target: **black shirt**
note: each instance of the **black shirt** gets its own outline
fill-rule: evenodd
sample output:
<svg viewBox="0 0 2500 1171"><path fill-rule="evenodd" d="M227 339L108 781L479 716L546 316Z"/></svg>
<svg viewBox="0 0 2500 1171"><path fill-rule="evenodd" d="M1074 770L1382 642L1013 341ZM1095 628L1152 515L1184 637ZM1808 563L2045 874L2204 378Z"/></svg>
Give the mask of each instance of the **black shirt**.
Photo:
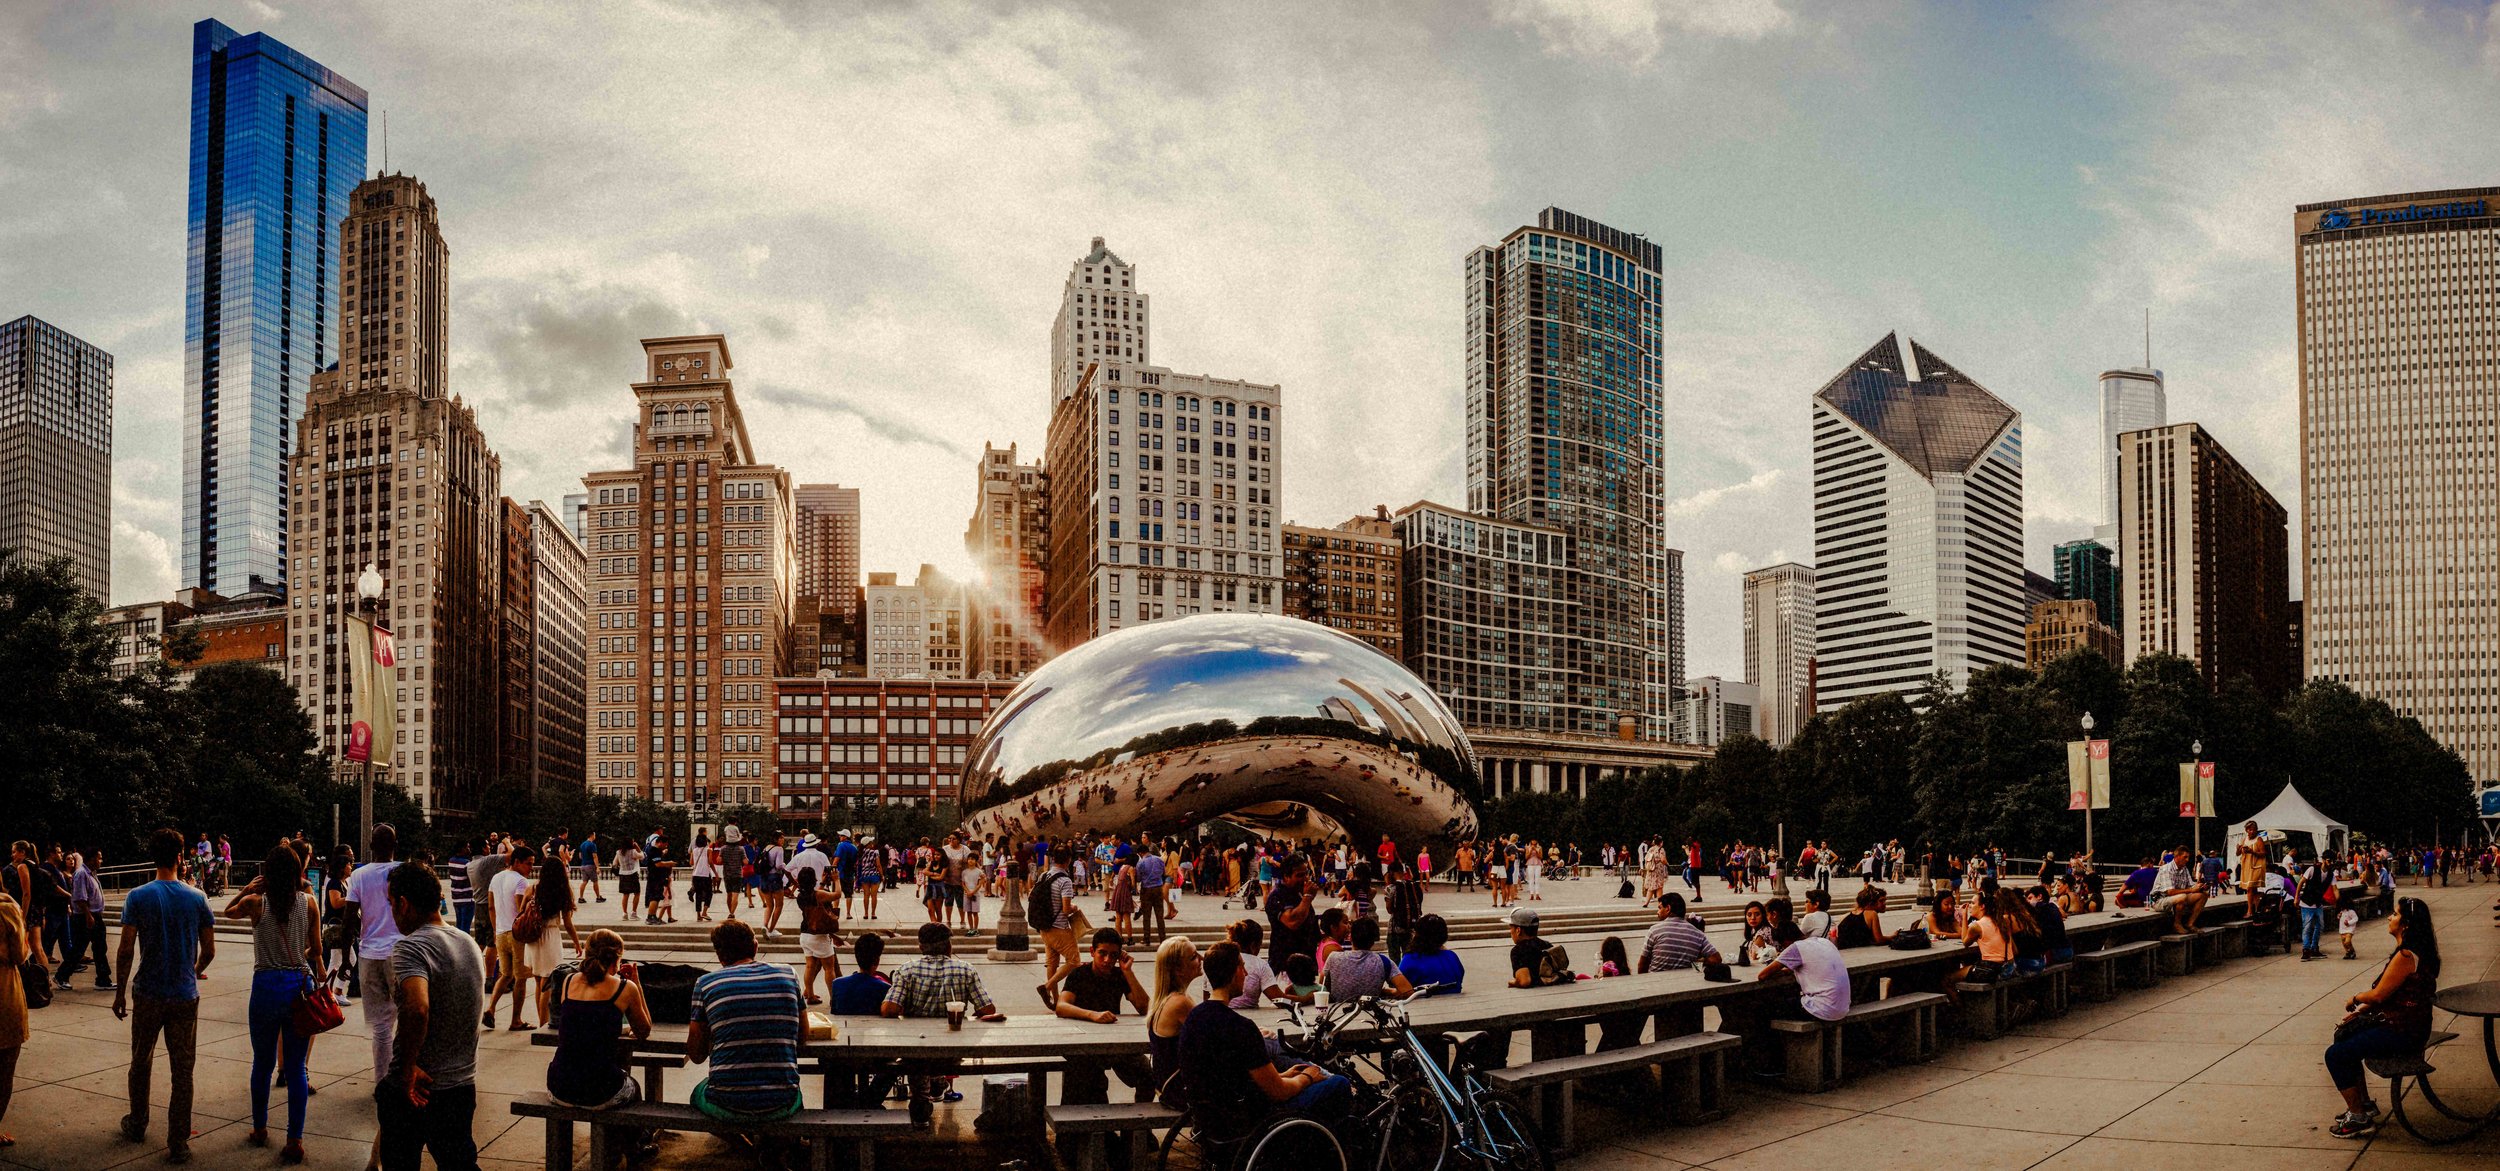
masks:
<svg viewBox="0 0 2500 1171"><path fill-rule="evenodd" d="M1288 926L1284 920L1284 914L1300 905L1301 888L1288 884L1281 884L1266 903L1269 920L1270 963L1278 972L1283 971L1286 957L1296 954L1315 955L1322 936L1316 909L1311 912L1299 928Z"/></svg>
<svg viewBox="0 0 2500 1171"><path fill-rule="evenodd" d="M1519 970L1525 969L1530 973L1532 981L1538 978L1540 961L1546 951L1550 950L1554 945L1541 939L1530 938L1513 944L1510 950L1510 970L1508 974L1514 980Z"/></svg>
<svg viewBox="0 0 2500 1171"><path fill-rule="evenodd" d="M1219 1000L1196 1006L1185 1020L1179 1035L1179 1060L1192 1110L1198 1114L1201 1124L1218 1133L1238 1133L1267 1113L1266 1099L1252 1078L1252 1071L1271 1062L1257 1025Z"/></svg>
<svg viewBox="0 0 2500 1171"><path fill-rule="evenodd" d="M2031 904L2030 908L2039 927L2039 933L2044 949L2051 954L2070 947L2062 911L2054 901L2044 901Z"/></svg>
<svg viewBox="0 0 2500 1171"><path fill-rule="evenodd" d="M1836 927L1836 946L1841 949L1859 948L1875 946L1876 942L1873 929L1869 926L1863 914L1852 912L1839 920Z"/></svg>
<svg viewBox="0 0 2500 1171"><path fill-rule="evenodd" d="M1063 979L1062 987L1076 1006L1091 1012L1111 1012L1117 1014L1126 1000L1128 989L1127 978L1116 965L1107 975L1098 971L1092 962L1079 965Z"/></svg>

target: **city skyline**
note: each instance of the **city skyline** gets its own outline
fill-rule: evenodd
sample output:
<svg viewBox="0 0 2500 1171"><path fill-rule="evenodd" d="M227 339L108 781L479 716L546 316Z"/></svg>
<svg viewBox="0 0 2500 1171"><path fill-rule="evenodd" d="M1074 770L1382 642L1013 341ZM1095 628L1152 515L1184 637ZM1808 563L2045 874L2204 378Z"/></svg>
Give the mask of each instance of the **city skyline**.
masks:
<svg viewBox="0 0 2500 1171"><path fill-rule="evenodd" d="M2027 420L2027 566L2045 570L2051 545L2088 534L2095 511L2093 374L2139 361L2145 304L2179 418L2205 419L2297 517L2296 437L2286 423L2295 399L2285 209L2346 192L2468 186L2500 168L2492 147L2433 138L2428 122L2372 111L2464 108L2492 96L2480 18L2434 12L2358 46L2315 34L2326 12L2292 12L2264 30L2201 12L2136 25L2122 14L1894 13L1892 29L1758 4L1749 19L1691 21L1663 11L1606 27L1519 5L1417 28L1413 14L1368 14L1339 35L1384 47L1370 77L1319 60L1270 89L1220 70L1175 89L1175 69L1291 56L1296 24L1120 25L1044 8L1013 16L937 7L932 34L869 15L765 28L763 14L734 14L721 28L601 26L594 37L525 15L485 52L480 32L349 5L330 11L216 13L239 32L264 31L363 84L397 117L392 166L427 175L462 243L451 376L505 456L510 495L558 499L625 455L611 405L639 338L722 329L742 338L758 426L793 438L773 456L802 477L865 484L865 564L962 572L960 482L986 441L1037 443L1051 282L1085 238L1106 234L1153 271L1183 368L1249 371L1293 388L1305 426L1286 440L1286 461L1316 467L1336 435L1394 430L1413 441L1285 493L1281 518L1319 524L1384 503L1462 497L1456 256L1550 202L1652 235L1683 298L1666 306L1669 544L1689 550L1690 673L1738 676L1741 572L1810 550L1804 428L1769 390L1812 383L1868 337L1901 326L1981 370ZM0 265L31 297L0 312L37 314L118 356L116 601L166 597L180 582L180 285L188 14L60 7L0 17L35 53L24 117L0 123L21 172L1 179L25 209ZM867 112L880 131L925 119L1001 165L960 196L934 200L949 151L887 167L878 189L823 181L847 151L894 148L821 139L828 103ZM1974 121L1914 97L1909 64L1995 37L2008 71L2072 81L2059 105L2017 95ZM563 92L625 62L660 83L760 41L771 45L737 93L607 110ZM2300 89L2236 64L2216 71L2178 46L2201 37L2306 47L2348 65L2332 83ZM773 78L823 64L844 36L912 55L918 89L844 69L811 96ZM1138 188L1116 173L1141 135L1180 141L1209 174ZM1806 153L1853 121L1874 142L1938 141L1954 166ZM451 68L517 78L545 66L531 115L438 79ZM710 163L647 152L630 166L612 161L625 129L708 138ZM983 74L984 51L1078 44L1084 58ZM1620 107L1624 120L1558 130L1540 111ZM1068 103L1023 147L1014 113L1048 97ZM1674 135L1635 133L1639 110L1682 106ZM643 34L682 38L682 61L641 61ZM109 159L92 146L104 125L129 128ZM2015 94L2012 77L1966 81L1984 95ZM1835 187L1836 166L1864 163L1862 180ZM998 205L946 237L972 202ZM2318 133L2353 147L2317 158ZM1774 212L1809 201L1815 224ZM753 182L796 150L789 175Z"/></svg>

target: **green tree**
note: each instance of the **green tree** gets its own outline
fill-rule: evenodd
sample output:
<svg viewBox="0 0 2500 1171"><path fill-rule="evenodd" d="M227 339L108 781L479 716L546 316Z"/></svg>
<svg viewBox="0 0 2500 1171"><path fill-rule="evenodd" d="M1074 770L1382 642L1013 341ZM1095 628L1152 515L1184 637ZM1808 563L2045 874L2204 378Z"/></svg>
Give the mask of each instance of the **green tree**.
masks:
<svg viewBox="0 0 2500 1171"><path fill-rule="evenodd" d="M191 749L188 791L182 795L205 815L200 828L229 835L239 856L260 856L276 838L303 830L309 839L327 832L329 804L338 787L317 750L316 734L292 687L278 673L254 664L219 664L199 669L189 687L177 693L197 734Z"/></svg>
<svg viewBox="0 0 2500 1171"><path fill-rule="evenodd" d="M2058 706L2023 668L1998 665L1974 673L1967 690L1931 696L1920 722L1914 759L1917 820L1930 829L1927 835L1949 851L1966 854L1992 845L2023 856L2067 845L2069 835L2079 836L2080 824L2066 824L2066 752L2055 736Z"/></svg>

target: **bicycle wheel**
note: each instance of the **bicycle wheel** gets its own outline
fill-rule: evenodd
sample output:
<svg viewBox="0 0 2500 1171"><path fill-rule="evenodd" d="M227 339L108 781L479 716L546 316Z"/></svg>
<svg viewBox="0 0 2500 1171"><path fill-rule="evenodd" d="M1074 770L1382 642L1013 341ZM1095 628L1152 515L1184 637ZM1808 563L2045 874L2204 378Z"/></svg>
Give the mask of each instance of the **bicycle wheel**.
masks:
<svg viewBox="0 0 2500 1171"><path fill-rule="evenodd" d="M1404 1082L1391 1090L1392 1101L1379 1137L1378 1171L1442 1171L1451 1146L1449 1120L1428 1088L1416 1082Z"/></svg>
<svg viewBox="0 0 2500 1171"><path fill-rule="evenodd" d="M1543 1146L1531 1114L1520 1101L1506 1092L1487 1090L1477 1096L1475 1105L1484 1133L1478 1140L1475 1161L1486 1171L1552 1171L1551 1157Z"/></svg>
<svg viewBox="0 0 2500 1171"><path fill-rule="evenodd" d="M1286 1116L1271 1120L1242 1145L1232 1171L1350 1171L1342 1145L1327 1126L1313 1119L1299 1116Z"/></svg>

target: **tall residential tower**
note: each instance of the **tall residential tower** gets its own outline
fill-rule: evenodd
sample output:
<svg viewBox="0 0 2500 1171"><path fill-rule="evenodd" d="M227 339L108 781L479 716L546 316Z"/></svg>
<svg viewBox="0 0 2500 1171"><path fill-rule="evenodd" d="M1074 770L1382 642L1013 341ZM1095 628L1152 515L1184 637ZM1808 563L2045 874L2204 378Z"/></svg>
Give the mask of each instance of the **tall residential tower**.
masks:
<svg viewBox="0 0 2500 1171"><path fill-rule="evenodd" d="M2500 187L2377 196L2301 205L2294 216L2301 406L2303 602L2306 677L2336 679L2419 720L2435 738L2461 755L2477 781L2500 780L2500 548L2500 331L2492 290L2500 284Z"/></svg>
<svg viewBox="0 0 2500 1171"><path fill-rule="evenodd" d="M1560 615L1579 645L1561 702L1568 730L1614 736L1623 717L1633 717L1643 738L1667 739L1680 675L1680 601L1664 532L1663 399L1660 347L1662 250L1644 238L1551 206L1497 245L1475 248L1465 261L1467 482L1469 510L1514 525L1549 526L1569 536L1584 590Z"/></svg>
<svg viewBox="0 0 2500 1171"><path fill-rule="evenodd" d="M1744 682L1757 688L1758 736L1776 746L1783 746L1796 736L1812 713L1816 653L1815 628L1817 611L1815 570L1808 566L1787 562L1747 572L1744 581L1743 618Z"/></svg>
<svg viewBox="0 0 2500 1171"><path fill-rule="evenodd" d="M71 557L84 588L101 602L110 603L113 359L109 353L29 315L0 326L0 547L30 559Z"/></svg>
<svg viewBox="0 0 2500 1171"><path fill-rule="evenodd" d="M1815 708L1827 712L1872 695L1915 691L1939 671L1957 688L1986 665L2024 663L2027 618L2023 550L2021 418L2016 410L1914 341L1889 334L1821 389L1812 399L1817 587Z"/></svg>
<svg viewBox="0 0 2500 1171"><path fill-rule="evenodd" d="M2209 687L2218 688L2234 676L2246 673L2267 696L2281 695L2298 677L2285 634L2290 620L2287 514L2283 506L2200 425L2184 423L2125 433L2120 438L2122 480L2119 559L2126 605L2123 633L2126 662L2157 651L2180 655L2198 664Z"/></svg>
<svg viewBox="0 0 2500 1171"><path fill-rule="evenodd" d="M183 531L178 586L205 588L229 597L282 591L289 574L290 445L311 377L338 359L340 316L373 310L337 302L340 250L337 225L350 214L349 195L366 173L366 91L265 34L240 35L213 19L195 24L191 96L185 361Z"/></svg>
<svg viewBox="0 0 2500 1171"><path fill-rule="evenodd" d="M1001 449L986 444L977 473L975 506L965 532L965 546L979 576L966 586L966 676L1014 680L1035 669L1047 656L1042 636L1046 590L1049 525L1047 481L1040 463L1018 463L1016 445Z"/></svg>

